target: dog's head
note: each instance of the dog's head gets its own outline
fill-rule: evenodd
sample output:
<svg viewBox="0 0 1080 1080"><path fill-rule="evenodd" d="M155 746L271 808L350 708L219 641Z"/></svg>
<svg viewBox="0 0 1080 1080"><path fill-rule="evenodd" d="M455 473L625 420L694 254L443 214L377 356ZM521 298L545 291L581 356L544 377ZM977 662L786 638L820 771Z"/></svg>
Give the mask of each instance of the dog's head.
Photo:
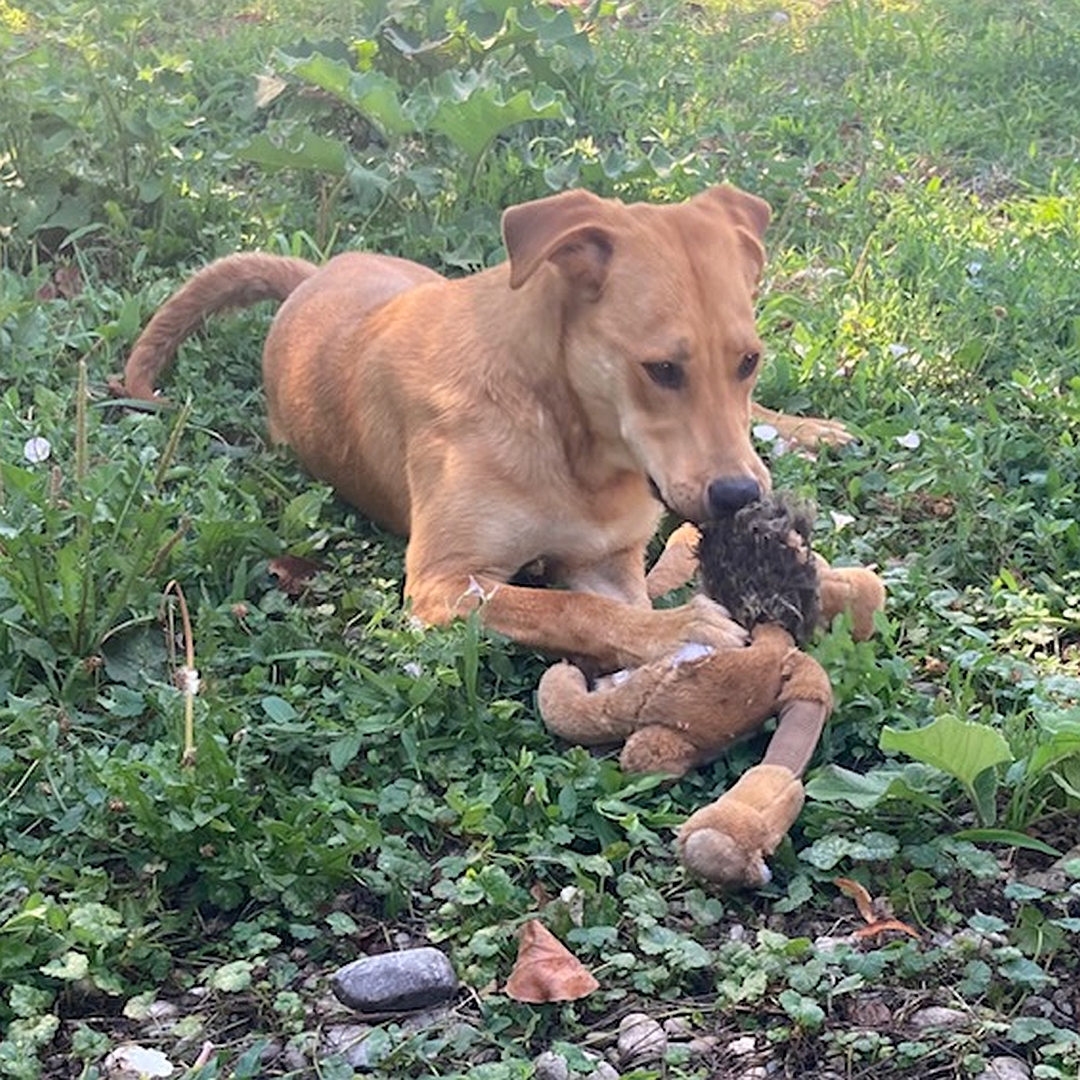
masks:
<svg viewBox="0 0 1080 1080"><path fill-rule="evenodd" d="M738 508L770 488L769 474L750 440L750 406L763 348L755 328L754 295L765 258L761 240L770 216L765 201L727 185L712 188L679 205L624 204L577 190L507 209L502 228L510 260L510 286L553 289L561 302L562 352L570 381L595 432L610 453L623 453L627 465L645 474L659 498L680 517L699 522Z"/></svg>

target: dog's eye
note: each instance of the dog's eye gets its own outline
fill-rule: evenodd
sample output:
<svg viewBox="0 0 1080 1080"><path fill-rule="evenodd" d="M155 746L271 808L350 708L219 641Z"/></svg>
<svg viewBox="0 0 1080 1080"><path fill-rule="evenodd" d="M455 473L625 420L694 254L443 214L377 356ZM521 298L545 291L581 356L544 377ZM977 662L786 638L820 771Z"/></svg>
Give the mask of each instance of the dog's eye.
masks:
<svg viewBox="0 0 1080 1080"><path fill-rule="evenodd" d="M760 353L756 352L750 352L745 354L741 357L737 371L737 375L740 380L744 380L750 377L757 368L760 360Z"/></svg>
<svg viewBox="0 0 1080 1080"><path fill-rule="evenodd" d="M649 378L657 385L665 389L675 390L681 388L685 381L685 374L681 364L669 361L661 361L642 364Z"/></svg>

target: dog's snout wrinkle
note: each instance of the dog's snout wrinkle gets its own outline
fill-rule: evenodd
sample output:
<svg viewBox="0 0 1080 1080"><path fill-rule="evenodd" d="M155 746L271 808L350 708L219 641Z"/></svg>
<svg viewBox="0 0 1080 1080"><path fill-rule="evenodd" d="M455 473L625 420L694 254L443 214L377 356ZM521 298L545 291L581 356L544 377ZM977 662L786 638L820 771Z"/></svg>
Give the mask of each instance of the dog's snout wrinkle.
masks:
<svg viewBox="0 0 1080 1080"><path fill-rule="evenodd" d="M748 476L740 476L716 479L710 482L707 491L708 506L712 515L717 517L729 515L760 498L762 493L761 486L755 478Z"/></svg>

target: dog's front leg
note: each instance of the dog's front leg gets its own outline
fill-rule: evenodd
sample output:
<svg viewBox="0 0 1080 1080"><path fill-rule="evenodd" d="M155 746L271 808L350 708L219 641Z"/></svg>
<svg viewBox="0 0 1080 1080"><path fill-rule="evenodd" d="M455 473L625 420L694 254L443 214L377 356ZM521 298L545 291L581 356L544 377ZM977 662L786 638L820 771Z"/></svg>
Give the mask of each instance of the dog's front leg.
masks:
<svg viewBox="0 0 1080 1080"><path fill-rule="evenodd" d="M414 580L406 588L414 616L436 625L476 610L487 627L519 643L553 655L592 659L601 671L635 667L671 653L688 641L723 649L745 645L746 632L731 620L721 606L700 595L681 607L656 610L585 592L517 586L483 576L460 576Z"/></svg>

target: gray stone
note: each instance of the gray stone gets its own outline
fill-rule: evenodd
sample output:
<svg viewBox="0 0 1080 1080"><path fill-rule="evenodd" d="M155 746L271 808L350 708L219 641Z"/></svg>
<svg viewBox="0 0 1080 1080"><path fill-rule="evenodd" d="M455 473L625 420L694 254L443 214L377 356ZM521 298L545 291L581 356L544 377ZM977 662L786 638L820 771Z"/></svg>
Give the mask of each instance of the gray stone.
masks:
<svg viewBox="0 0 1080 1080"><path fill-rule="evenodd" d="M331 983L334 994L342 1004L362 1013L402 1012L431 1007L446 1002L457 993L459 984L449 959L441 952L431 946L411 949L361 958L341 968L332 976Z"/></svg>
<svg viewBox="0 0 1080 1080"><path fill-rule="evenodd" d="M660 1023L644 1013L628 1013L620 1022L617 1044L620 1061L639 1063L659 1060L666 1053L668 1040Z"/></svg>
<svg viewBox="0 0 1080 1080"><path fill-rule="evenodd" d="M663 1030L669 1039L680 1040L688 1040L694 1036L694 1031L693 1026L687 1018L679 1016L669 1018L663 1022Z"/></svg>
<svg viewBox="0 0 1080 1080"><path fill-rule="evenodd" d="M953 1031L960 1031L970 1027L970 1018L967 1012L956 1009L938 1006L929 1006L915 1012L910 1018L910 1025L920 1031L937 1028Z"/></svg>
<svg viewBox="0 0 1080 1080"><path fill-rule="evenodd" d="M1000 1056L990 1059L985 1070L978 1076L977 1080L1030 1080L1031 1074L1030 1070L1026 1063L1018 1059L1006 1056Z"/></svg>
<svg viewBox="0 0 1080 1080"><path fill-rule="evenodd" d="M742 1073L738 1075L738 1080L767 1080L769 1073L767 1066L753 1066Z"/></svg>

